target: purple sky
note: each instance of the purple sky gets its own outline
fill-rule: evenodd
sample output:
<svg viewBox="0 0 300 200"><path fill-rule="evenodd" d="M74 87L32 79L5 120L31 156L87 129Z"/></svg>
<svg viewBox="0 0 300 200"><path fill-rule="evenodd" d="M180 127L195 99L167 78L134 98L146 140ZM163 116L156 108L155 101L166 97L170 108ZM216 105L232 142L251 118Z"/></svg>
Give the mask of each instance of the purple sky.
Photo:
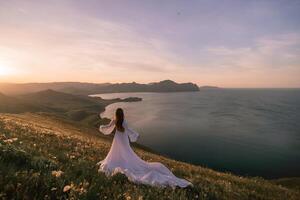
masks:
<svg viewBox="0 0 300 200"><path fill-rule="evenodd" d="M171 0L158 1L94 0L40 0L32 1L2 0L0 4L0 82L34 82L57 81L112 82L151 82L166 79L171 79L180 82L194 82L200 85L215 85L223 87L300 87L300 1L243 1L183 0L179 1Z"/></svg>

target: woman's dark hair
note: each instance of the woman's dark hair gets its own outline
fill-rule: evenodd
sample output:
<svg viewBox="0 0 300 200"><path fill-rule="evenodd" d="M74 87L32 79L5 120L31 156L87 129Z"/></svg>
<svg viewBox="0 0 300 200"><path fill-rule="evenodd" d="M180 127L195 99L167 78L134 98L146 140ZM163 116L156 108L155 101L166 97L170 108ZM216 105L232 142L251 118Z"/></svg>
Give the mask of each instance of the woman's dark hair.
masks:
<svg viewBox="0 0 300 200"><path fill-rule="evenodd" d="M123 132L124 132L125 128L124 130L123 124L124 118L124 114L123 109L119 108L117 108L115 114L115 126L118 131Z"/></svg>

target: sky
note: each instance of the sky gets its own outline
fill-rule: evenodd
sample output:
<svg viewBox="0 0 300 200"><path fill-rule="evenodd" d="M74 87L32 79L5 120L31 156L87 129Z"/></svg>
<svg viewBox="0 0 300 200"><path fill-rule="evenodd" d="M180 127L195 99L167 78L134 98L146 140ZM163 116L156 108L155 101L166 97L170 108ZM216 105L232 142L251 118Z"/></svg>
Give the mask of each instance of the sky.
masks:
<svg viewBox="0 0 300 200"><path fill-rule="evenodd" d="M300 87L300 0L257 1L231 0L153 0L149 1L131 0L0 0L0 82L40 82L73 81L101 83L106 82L134 82L146 83L168 79L178 82L193 82L199 85L212 85L222 87L247 88Z"/></svg>

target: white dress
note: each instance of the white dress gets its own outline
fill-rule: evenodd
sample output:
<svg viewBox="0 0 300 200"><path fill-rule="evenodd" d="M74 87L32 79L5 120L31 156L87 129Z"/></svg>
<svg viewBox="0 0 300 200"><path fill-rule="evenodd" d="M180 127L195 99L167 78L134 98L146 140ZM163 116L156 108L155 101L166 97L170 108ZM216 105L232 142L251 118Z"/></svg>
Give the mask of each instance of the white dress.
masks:
<svg viewBox="0 0 300 200"><path fill-rule="evenodd" d="M98 163L99 167L99 172L104 172L108 177L117 173L121 173L126 175L131 182L145 184L155 186L187 187L188 185L192 185L191 183L183 179L178 178L166 167L162 164L157 162L147 162L138 157L131 147L130 148L129 138L131 142L135 142L140 134L129 128L127 123L124 119L123 126L125 130L124 132L120 132L116 130L112 145L108 154L105 159ZM106 135L110 134L115 128L115 120L111 120L110 124L100 126L99 130Z"/></svg>

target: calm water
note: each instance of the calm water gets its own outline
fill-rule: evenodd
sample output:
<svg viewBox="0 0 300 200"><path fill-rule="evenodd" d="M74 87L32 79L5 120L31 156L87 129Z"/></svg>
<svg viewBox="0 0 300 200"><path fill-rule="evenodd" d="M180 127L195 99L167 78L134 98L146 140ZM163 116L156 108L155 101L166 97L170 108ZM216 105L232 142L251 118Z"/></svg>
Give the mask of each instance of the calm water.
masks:
<svg viewBox="0 0 300 200"><path fill-rule="evenodd" d="M222 171L229 171L237 174L253 176L262 176L268 178L273 178L291 176L300 176L300 90L294 89L227 89L223 90L177 93L126 93L104 94L98 95L104 98L108 98L136 96L144 99L140 102L124 103L118 103L108 106L102 116L111 118L117 106L123 108L128 121L141 135L139 142L162 154L170 157Z"/></svg>

